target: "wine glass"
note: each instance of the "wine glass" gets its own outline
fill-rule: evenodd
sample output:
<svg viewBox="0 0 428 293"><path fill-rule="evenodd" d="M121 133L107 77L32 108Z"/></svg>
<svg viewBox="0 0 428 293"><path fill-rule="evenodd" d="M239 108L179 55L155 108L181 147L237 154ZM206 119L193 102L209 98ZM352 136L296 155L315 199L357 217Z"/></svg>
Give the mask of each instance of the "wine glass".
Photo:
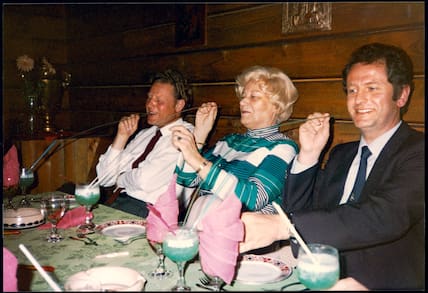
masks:
<svg viewBox="0 0 428 293"><path fill-rule="evenodd" d="M332 246L316 243L307 245L312 254L314 259L309 256L301 246L299 249L297 263L297 270L299 281L308 288L312 290L322 290L330 288L339 280L339 261L338 250Z"/></svg>
<svg viewBox="0 0 428 293"><path fill-rule="evenodd" d="M184 269L186 262L191 260L197 255L199 246L199 239L196 230L180 225L175 226L166 235L163 241L162 246L164 254L171 260L176 263L178 268L179 276L177 283L170 291L191 291L190 287L186 285L184 274Z"/></svg>
<svg viewBox="0 0 428 293"><path fill-rule="evenodd" d="M14 181L13 176L6 175L3 179L4 179L3 184L3 195L6 195L7 199L7 203L4 205L5 209L14 209L15 207L12 201L14 196L17 194L18 190L18 182L14 183Z"/></svg>
<svg viewBox="0 0 428 293"><path fill-rule="evenodd" d="M63 195L52 194L48 197L41 199L41 212L45 219L52 224L51 228L50 233L46 238L48 242L53 242L53 243L61 241L62 237L57 230L57 224L61 219L64 215L67 209L67 202Z"/></svg>
<svg viewBox="0 0 428 293"><path fill-rule="evenodd" d="M165 264L165 260L164 262L165 256L163 252L162 243L163 242L159 242L148 240L150 245L154 250L155 251L157 256L158 256L158 264L156 268L151 272L150 273L150 277L157 279L166 279L171 277L172 275L172 271L166 269Z"/></svg>
<svg viewBox="0 0 428 293"><path fill-rule="evenodd" d="M32 170L24 168L21 168L21 170L19 180L19 186L21 189L23 195L23 199L21 200L20 205L22 207L27 207L32 206L30 202L27 198L27 190L34 182L34 174Z"/></svg>
<svg viewBox="0 0 428 293"><path fill-rule="evenodd" d="M75 191L75 198L77 202L81 205L85 206L86 212L85 223L79 226L78 229L80 232L86 234L94 232L95 225L92 220L93 220L93 216L91 214L91 210L92 206L98 202L100 198L100 189L98 184L90 184L80 183L76 184Z"/></svg>

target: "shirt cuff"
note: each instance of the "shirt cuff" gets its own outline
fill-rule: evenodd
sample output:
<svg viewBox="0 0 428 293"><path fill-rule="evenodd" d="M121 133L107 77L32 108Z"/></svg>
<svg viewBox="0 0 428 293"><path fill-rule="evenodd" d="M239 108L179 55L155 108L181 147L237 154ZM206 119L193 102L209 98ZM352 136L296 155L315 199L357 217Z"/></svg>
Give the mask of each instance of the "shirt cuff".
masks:
<svg viewBox="0 0 428 293"><path fill-rule="evenodd" d="M299 162L297 157L293 160L292 165L290 172L292 174L297 174L302 172L316 165L317 163L316 161L314 164L310 165L303 164Z"/></svg>

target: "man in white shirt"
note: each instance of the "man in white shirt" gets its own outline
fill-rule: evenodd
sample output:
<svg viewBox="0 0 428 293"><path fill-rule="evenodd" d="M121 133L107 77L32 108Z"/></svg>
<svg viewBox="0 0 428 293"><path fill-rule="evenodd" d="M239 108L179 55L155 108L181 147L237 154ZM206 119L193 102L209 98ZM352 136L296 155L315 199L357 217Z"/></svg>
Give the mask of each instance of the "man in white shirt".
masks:
<svg viewBox="0 0 428 293"><path fill-rule="evenodd" d="M146 202L154 204L159 196L166 191L171 180L178 159L181 154L171 143L171 133L170 128L175 125L183 125L193 132L193 125L183 120L182 111L191 105L192 101L191 93L186 81L180 72L172 70L167 70L154 76L146 103L147 122L151 127L143 129L135 135L133 139L128 142L129 138L137 131L140 114L134 114L122 118L119 123L116 137L105 153L101 155L96 170L101 186L116 186L116 192L112 198L107 198L106 202L113 207L145 218L148 214ZM159 130L161 134L151 150L146 150L152 139ZM187 198L188 194L180 194L184 190L177 190L177 195ZM148 153L143 160L136 161L144 152ZM185 198L179 198L182 202L188 200Z"/></svg>

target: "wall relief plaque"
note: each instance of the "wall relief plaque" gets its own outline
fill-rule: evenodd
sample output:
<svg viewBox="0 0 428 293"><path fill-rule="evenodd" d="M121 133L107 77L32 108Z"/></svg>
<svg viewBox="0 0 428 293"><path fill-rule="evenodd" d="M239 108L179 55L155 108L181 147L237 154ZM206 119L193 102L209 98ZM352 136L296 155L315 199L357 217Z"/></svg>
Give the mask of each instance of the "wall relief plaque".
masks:
<svg viewBox="0 0 428 293"><path fill-rule="evenodd" d="M331 30L331 2L293 2L283 4L282 23L282 33L288 33L312 31L325 30Z"/></svg>

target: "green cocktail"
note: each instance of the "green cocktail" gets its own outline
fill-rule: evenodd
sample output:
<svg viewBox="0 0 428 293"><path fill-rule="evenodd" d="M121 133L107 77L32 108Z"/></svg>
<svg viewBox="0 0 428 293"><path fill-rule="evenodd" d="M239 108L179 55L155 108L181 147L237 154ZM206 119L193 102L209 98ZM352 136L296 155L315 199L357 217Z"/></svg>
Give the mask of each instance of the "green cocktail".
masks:
<svg viewBox="0 0 428 293"><path fill-rule="evenodd" d="M179 273L179 278L176 285L170 290L175 291L190 291L190 287L186 285L184 277L184 266L186 262L192 259L197 255L199 247L199 241L198 236L196 231L189 228L183 227L178 227L167 234L163 241L162 247L164 255L176 263Z"/></svg>
<svg viewBox="0 0 428 293"><path fill-rule="evenodd" d="M93 185L87 184L76 184L75 193L75 198L78 203L86 207L86 214L85 223L79 226L78 230L79 229L81 233L89 233L94 231L95 225L92 221L93 216L91 214L91 209L92 205L94 205L99 201L100 197L100 189L98 184Z"/></svg>
<svg viewBox="0 0 428 293"><path fill-rule="evenodd" d="M317 244L308 244L308 247L317 261L315 263L310 256L300 247L299 251L297 267L298 278L303 285L312 290L323 290L331 287L339 280L339 263L338 252L336 248L327 245Z"/></svg>

